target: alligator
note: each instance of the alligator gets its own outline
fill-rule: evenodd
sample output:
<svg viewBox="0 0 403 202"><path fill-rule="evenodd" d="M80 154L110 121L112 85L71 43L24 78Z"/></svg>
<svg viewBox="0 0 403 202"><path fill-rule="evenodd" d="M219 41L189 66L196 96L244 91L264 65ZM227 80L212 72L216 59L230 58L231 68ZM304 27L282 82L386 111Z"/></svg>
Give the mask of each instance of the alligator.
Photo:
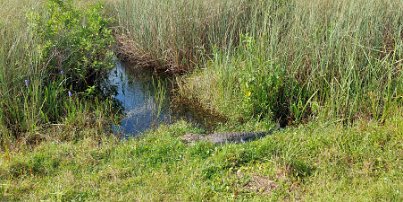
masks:
<svg viewBox="0 0 403 202"><path fill-rule="evenodd" d="M209 142L215 144L236 143L242 143L259 139L273 133L273 132L278 130L281 128L277 127L268 131L256 132L241 132L219 133L214 133L206 135L188 133L181 137L181 140L185 143L189 144L190 143L194 143L200 141L204 141Z"/></svg>

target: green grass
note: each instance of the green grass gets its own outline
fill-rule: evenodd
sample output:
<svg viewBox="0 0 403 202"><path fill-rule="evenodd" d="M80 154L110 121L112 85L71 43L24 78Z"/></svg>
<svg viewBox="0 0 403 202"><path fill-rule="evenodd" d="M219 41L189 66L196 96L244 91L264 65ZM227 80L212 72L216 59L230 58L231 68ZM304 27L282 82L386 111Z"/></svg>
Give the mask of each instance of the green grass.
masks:
<svg viewBox="0 0 403 202"><path fill-rule="evenodd" d="M261 140L244 144L216 146L205 143L198 143L194 145L185 145L179 140L180 136L188 132L201 132L183 121L170 126L163 126L155 131L149 132L142 137L121 142L111 138L89 138L75 142L45 142L33 149L26 148L1 154L0 175L2 200L55 200L68 201L73 200L84 201L111 200L115 201L132 200L196 201L205 200L219 201L226 200L248 200L265 201L269 200L340 201L401 201L403 196L402 172L403 118L399 116L388 119L383 126L373 122L361 121L350 128L344 128L340 124L317 122L294 128L283 130ZM272 190L265 188L265 182L277 187ZM264 183L259 185L258 178ZM83 133L92 133L92 131L83 131Z"/></svg>
<svg viewBox="0 0 403 202"><path fill-rule="evenodd" d="M180 83L182 95L189 98L200 100L207 108L211 108L233 119L271 117L273 121L280 121L284 125L309 121L313 117L342 119L348 124L360 117L379 120L385 119L397 107L402 106L403 84L402 63L403 53L402 12L397 12L403 9L400 1L391 1L387 4L380 0L364 1L339 1L289 1L281 3L277 1L260 1L265 9L253 21L255 29L242 35L233 49L223 49L219 46L211 52L211 57L204 63L198 63L200 69L191 75L187 75Z"/></svg>
<svg viewBox="0 0 403 202"><path fill-rule="evenodd" d="M21 127L29 128L35 124L35 118L39 115L34 112L38 107L37 96L32 92L39 88L39 79L30 79L32 89L28 90L24 85L24 81L28 79L28 75L32 75L39 74L38 53L35 51L36 37L27 31L25 15L29 9L23 5L29 2L33 9L39 8L39 3L35 3L27 1L17 2L1 1L0 16L1 14L0 27L0 36L1 40L0 47L0 110L1 125L11 125L25 125ZM25 99L26 95L32 93L33 99L29 100ZM5 131L1 130L0 135Z"/></svg>
<svg viewBox="0 0 403 202"><path fill-rule="evenodd" d="M17 1L0 0L0 201L36 201L40 200L61 201L121 201L125 200L210 201L234 200L375 201L402 201L403 117L401 110L403 103L403 75L402 70L403 48L403 5L400 0L356 0L313 1L283 0L190 0L162 1L156 0L102 0L105 8L89 9L97 1L74 1L74 7L64 10L55 5L46 8L46 1L21 0ZM188 132L198 133L204 130L182 122L147 132L140 138L120 141L108 133L108 126L116 118L113 101L93 96L93 75L84 73L83 69L99 68L110 61L104 59L104 53L110 53L108 37L97 35L111 32L101 14L115 19L112 25L117 38L119 51L141 65L189 73L178 79L178 93L190 100L197 100L208 110L213 110L228 118L229 123L219 124L215 131L256 131L271 127L276 122L294 125L261 140L248 143L217 146L205 143L185 145L178 138ZM85 83L73 89L74 81L54 80L51 75L62 67L69 67L71 78ZM156 99L162 103L165 91L161 90ZM77 90L72 97L68 97L68 90ZM153 84L156 89L163 89L158 81ZM94 22L87 26L80 26L86 22Z"/></svg>
<svg viewBox="0 0 403 202"><path fill-rule="evenodd" d="M112 101L104 98L92 89L99 90L102 81L112 64L112 50L110 50L113 41L110 29L106 27L108 21L103 18L100 7L78 5L65 1L61 7L56 1L51 0L43 1L8 1L0 0L0 19L0 145L4 145L35 133L50 124L71 124L84 125L82 120L87 120L86 116L97 114L101 117L112 117Z"/></svg>

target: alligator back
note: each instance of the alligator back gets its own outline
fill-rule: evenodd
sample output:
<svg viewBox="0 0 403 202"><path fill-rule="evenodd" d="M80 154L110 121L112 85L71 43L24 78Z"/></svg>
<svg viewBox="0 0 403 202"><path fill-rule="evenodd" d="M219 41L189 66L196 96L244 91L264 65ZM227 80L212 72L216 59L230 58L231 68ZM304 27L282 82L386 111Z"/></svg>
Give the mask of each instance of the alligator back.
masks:
<svg viewBox="0 0 403 202"><path fill-rule="evenodd" d="M236 143L241 143L258 139L272 133L275 129L272 129L272 130L264 132L243 132L221 133L215 133L203 136L204 135L196 134L190 134L192 133L187 134L182 137L181 138L182 141L186 143L193 143L199 141L205 141L210 142L214 144Z"/></svg>
<svg viewBox="0 0 403 202"><path fill-rule="evenodd" d="M211 142L215 144L234 143L241 143L254 140L266 136L267 132L239 132L235 133L216 133L205 136L203 139L204 140Z"/></svg>

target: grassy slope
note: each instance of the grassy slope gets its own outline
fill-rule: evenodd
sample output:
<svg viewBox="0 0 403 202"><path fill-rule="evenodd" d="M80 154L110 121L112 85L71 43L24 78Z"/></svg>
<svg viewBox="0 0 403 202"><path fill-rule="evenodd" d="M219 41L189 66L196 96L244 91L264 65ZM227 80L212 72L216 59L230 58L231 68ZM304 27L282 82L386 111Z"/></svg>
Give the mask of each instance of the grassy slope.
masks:
<svg viewBox="0 0 403 202"><path fill-rule="evenodd" d="M15 152L1 154L0 169L0 191L4 200L31 200L36 201L40 199L63 200L156 200L195 200L252 199L257 200L278 199L289 199L351 201L398 201L403 199L402 167L403 153L403 118L399 116L388 120L382 127L374 123L362 122L351 128L347 129L336 124L316 123L285 130L264 139L246 144L215 146L204 143L188 146L179 141L178 136L188 132L199 132L184 121L171 126L164 126L140 138L121 142L106 138L102 140L87 139L76 142L45 142L33 150L27 149ZM276 188L272 190L263 184L269 184Z"/></svg>

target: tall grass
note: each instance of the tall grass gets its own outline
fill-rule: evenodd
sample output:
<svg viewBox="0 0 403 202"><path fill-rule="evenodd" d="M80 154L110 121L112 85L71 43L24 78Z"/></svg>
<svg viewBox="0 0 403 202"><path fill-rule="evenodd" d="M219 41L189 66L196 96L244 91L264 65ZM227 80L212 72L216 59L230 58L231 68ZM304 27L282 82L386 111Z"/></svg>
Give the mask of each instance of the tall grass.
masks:
<svg viewBox="0 0 403 202"><path fill-rule="evenodd" d="M341 0L332 1L282 0L226 0L192 1L124 0L112 1L104 0L111 6L108 15L116 17L116 32L121 52L136 62L149 66L154 66L178 72L191 70L195 67L202 67L180 85L183 95L202 100L205 105L233 118L258 117L269 117L286 123L303 121L313 115L353 120L358 117L368 117L382 120L397 106L402 106L403 84L402 72L403 38L403 4L398 0L359 0L355 1ZM19 133L35 129L40 124L60 121L69 110L64 102L68 96L68 86L43 82L49 80L49 69L59 69L58 59L43 53L43 36L33 32L29 19L31 11L44 12L43 1L0 1L0 6L0 114L2 134ZM76 36L65 34L52 38L56 44L66 37ZM88 61L84 59L78 62L87 68ZM75 78L87 77L75 71ZM55 48L56 52L70 51ZM74 61L67 64L74 68ZM86 3L79 1L83 8ZM72 41L67 40L65 45Z"/></svg>
<svg viewBox="0 0 403 202"><path fill-rule="evenodd" d="M0 25L0 39L1 37L0 49L0 117L4 125L12 131L16 131L18 127L29 128L36 125L36 117L40 116L37 109L41 107L38 95L41 88L41 83L40 79L41 73L41 69L40 64L38 64L40 56L36 50L36 43L37 39L28 30L27 23L25 15L30 8L34 9L38 8L40 3L35 3L31 1L17 2L2 1L0 11L1 16Z"/></svg>
<svg viewBox="0 0 403 202"><path fill-rule="evenodd" d="M255 1L227 0L192 1L182 0L170 1L148 0L120 0L113 3L116 14L119 30L117 33L126 37L118 37L123 55L128 53L131 60L144 65L167 69L176 72L187 71L200 63L205 53L210 51L213 44L224 48L238 42L239 34L247 30L253 30L250 13L256 3ZM129 43L130 46L125 46Z"/></svg>
<svg viewBox="0 0 403 202"><path fill-rule="evenodd" d="M79 48L73 49L78 45L68 41L85 41L89 42L93 39L83 34L81 39L75 39L73 34L87 31L91 32L90 29L81 29L69 25L71 35L62 35L64 22L59 19L70 14L73 24L78 16L59 9L60 12L53 15L52 21L49 20L49 13L59 8L53 6L52 8L48 5L56 5L56 1L34 1L30 0L18 1L6 1L0 0L0 130L0 142L4 143L7 138L19 138L35 131L44 125L64 122L78 125L80 119L87 120L83 114L88 113L99 118L105 117L97 112L108 113L110 108L109 101L101 101L87 91L83 92L73 91L77 88L69 84L80 81L71 75L77 72L90 72L91 69L83 65L81 58L89 63L97 63L100 72L103 68L102 64L110 64L102 55L96 53L97 49L104 48L101 43L95 48L89 45L85 46L86 52L75 52ZM50 28L59 27L47 33L48 39L38 32L38 27L40 22L44 22ZM51 49L63 52L69 55L55 55L49 54ZM86 19L96 29L96 21L90 18L96 16L95 14ZM54 73L54 69L66 67L63 73ZM63 61L57 66L55 61L64 56ZM79 78L88 81L88 75L84 74ZM77 56L73 61L69 56ZM93 11L84 10L83 13ZM104 36L102 40L109 40ZM54 40L58 36L60 40ZM67 45L61 43L67 41ZM95 52L96 56L90 54ZM103 79L99 77L94 79Z"/></svg>
<svg viewBox="0 0 403 202"><path fill-rule="evenodd" d="M393 98L402 94L402 83L401 60L403 56L403 17L401 1L382 1L378 0L364 1L313 1L307 4L303 4L299 1L296 2L292 25L281 46L266 51L277 53L274 57L281 58L279 63L283 64L298 82L302 86L312 93L318 89L316 101L321 105L326 106L325 113L331 116L340 116L344 118L350 118L360 113L367 114L376 118L384 115L391 103Z"/></svg>
<svg viewBox="0 0 403 202"><path fill-rule="evenodd" d="M187 79L182 90L183 94L204 100L207 105L217 108L225 114L241 116L270 116L285 123L302 121L312 115L336 118L348 121L363 117L383 120L397 106L402 106L403 82L402 66L403 52L403 4L399 1L383 1L379 0L363 1L339 1L257 1L261 4L259 13L252 12L255 29L240 40L238 46L229 50L218 49L214 57L205 65L207 69Z"/></svg>

